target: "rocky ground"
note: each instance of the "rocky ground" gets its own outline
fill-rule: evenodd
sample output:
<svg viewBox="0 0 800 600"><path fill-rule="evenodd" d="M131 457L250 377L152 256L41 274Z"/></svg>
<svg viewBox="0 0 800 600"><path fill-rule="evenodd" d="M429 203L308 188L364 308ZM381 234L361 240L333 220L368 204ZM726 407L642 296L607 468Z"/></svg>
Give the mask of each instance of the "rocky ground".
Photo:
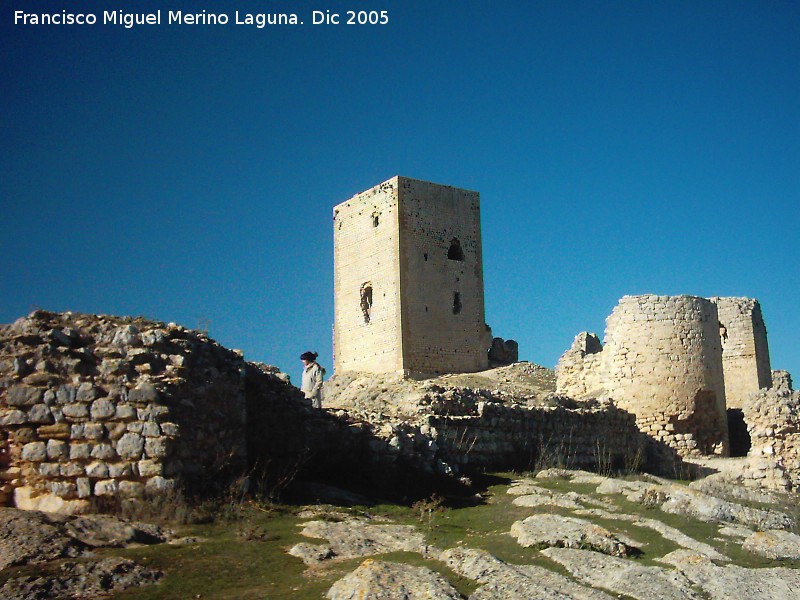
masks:
<svg viewBox="0 0 800 600"><path fill-rule="evenodd" d="M522 547L534 549L527 563L506 561L477 544L460 544L447 548L434 547L413 531L398 531L391 544L385 539L386 525L353 517L329 527L315 520L303 526L302 534L326 541L316 544L300 543L290 551L311 566L357 554L367 557L400 550L418 552L430 566L411 566L370 557L331 587L325 596L331 600L413 598L464 598L436 569L444 562L448 569L478 586L468 597L472 600L487 598L627 598L662 600L666 598L726 599L738 594L743 597L775 600L799 597L800 591L800 537L789 530L797 527L795 500L788 500L795 514L779 511L773 505L787 499L758 497L760 508L705 493L703 482L687 486L653 478L645 480L617 480L586 472L549 469L532 478L515 479L505 493L513 497L511 505L526 509L505 533ZM679 516L679 522L701 521L710 524L711 540L689 535L662 519L669 514ZM719 495L735 496L737 491L717 481L713 487ZM487 502L502 506L507 503L502 497L490 496ZM757 558L762 566L757 568L737 565ZM587 493L557 491L572 487L584 488Z"/></svg>
<svg viewBox="0 0 800 600"><path fill-rule="evenodd" d="M0 588L0 599L77 598L100 597L132 587L155 583L163 576L162 572L143 567L126 558L98 556L97 551L103 548L120 548L142 545L166 543L170 538L172 533L155 525L133 522L104 515L72 516L0 507L0 574L14 567L34 566L26 570L31 574L8 578Z"/></svg>
<svg viewBox="0 0 800 600"><path fill-rule="evenodd" d="M449 374L417 380L405 378L396 374L366 374L351 372L335 375L326 383L324 391L324 405L334 410L345 410L352 414L373 417L416 416L430 408L432 404L448 402L449 397L457 393L461 402L488 400L533 406L558 405L562 400L555 395L556 382L553 370L528 362L519 362L476 373Z"/></svg>
<svg viewBox="0 0 800 600"><path fill-rule="evenodd" d="M202 578L201 593L186 597L218 598L241 597L359 599L431 598L510 599L693 598L711 600L735 597L781 600L800 596L800 538L797 534L799 512L796 498L742 490L715 476L687 485L653 477L613 478L582 471L546 469L535 475L493 477L477 496L453 500L433 497L409 507L312 505L281 511L249 504L247 519L218 526L218 539L188 539L182 550L174 546L176 535L162 528L109 517L71 517L9 509L0 509L0 598L58 598L111 596L133 585L154 584L125 591L124 598L173 597L174 589L192 590L190 578ZM252 563L232 583L223 584L224 572L241 568L240 561ZM138 564L160 554L160 569ZM316 493L324 498L327 488L318 488Z"/></svg>

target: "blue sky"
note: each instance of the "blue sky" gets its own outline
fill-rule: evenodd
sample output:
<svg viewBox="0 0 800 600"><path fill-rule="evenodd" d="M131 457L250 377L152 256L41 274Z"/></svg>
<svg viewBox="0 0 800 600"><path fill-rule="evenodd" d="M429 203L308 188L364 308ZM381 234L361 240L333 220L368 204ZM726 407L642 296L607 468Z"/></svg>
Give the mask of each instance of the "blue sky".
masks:
<svg viewBox="0 0 800 600"><path fill-rule="evenodd" d="M603 332L604 320L622 295L643 293L747 296L760 298L769 333L773 368L788 368L800 380L800 273L800 4L793 2L646 2L334 1L7 0L0 11L0 153L0 322L10 322L36 308L141 316L209 329L210 336L256 360L278 365L299 381L299 352L312 348L331 371L332 277L332 206L398 173L481 192L487 320L497 335L518 340L521 358L551 367L581 330ZM13 11L52 12L152 11L157 9L225 12L294 11L310 22L310 10L388 10L388 26L225 26L15 26Z"/></svg>

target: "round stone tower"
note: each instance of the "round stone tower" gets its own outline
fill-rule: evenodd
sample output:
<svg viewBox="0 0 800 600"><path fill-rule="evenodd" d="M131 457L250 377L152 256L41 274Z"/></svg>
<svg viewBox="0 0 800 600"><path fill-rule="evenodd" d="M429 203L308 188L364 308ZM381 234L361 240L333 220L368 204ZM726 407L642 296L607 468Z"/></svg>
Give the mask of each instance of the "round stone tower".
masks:
<svg viewBox="0 0 800 600"><path fill-rule="evenodd" d="M706 299L687 295L677 296L624 296L607 320L605 342L602 352L602 369L605 390L621 407L634 413L642 430L676 448L683 454L728 454L728 439L720 328L716 304Z"/></svg>

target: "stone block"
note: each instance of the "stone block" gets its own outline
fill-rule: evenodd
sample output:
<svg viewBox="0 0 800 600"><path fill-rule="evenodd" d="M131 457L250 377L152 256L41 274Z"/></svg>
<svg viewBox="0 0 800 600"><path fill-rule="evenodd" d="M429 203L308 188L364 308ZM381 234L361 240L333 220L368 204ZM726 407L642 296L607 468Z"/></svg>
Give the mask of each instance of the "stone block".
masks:
<svg viewBox="0 0 800 600"><path fill-rule="evenodd" d="M57 477L61 475L60 463L47 462L39 463L38 473L43 477Z"/></svg>
<svg viewBox="0 0 800 600"><path fill-rule="evenodd" d="M111 444L105 443L101 443L94 446L91 451L91 457L101 460L109 460L117 457L117 454Z"/></svg>
<svg viewBox="0 0 800 600"><path fill-rule="evenodd" d="M109 477L109 469L107 464L103 462L99 461L95 461L90 463L86 466L85 472L87 476L93 478L98 479L105 478Z"/></svg>
<svg viewBox="0 0 800 600"><path fill-rule="evenodd" d="M46 450L48 459L53 460L58 460L67 458L69 454L69 446L65 441L56 439L49 439L46 444Z"/></svg>
<svg viewBox="0 0 800 600"><path fill-rule="evenodd" d="M29 422L35 424L49 424L53 422L53 417L50 408L45 404L36 404L29 409L27 416Z"/></svg>
<svg viewBox="0 0 800 600"><path fill-rule="evenodd" d="M108 464L109 470L109 476L117 479L124 478L128 478L133 476L133 469L131 464L126 462L120 462L116 463Z"/></svg>
<svg viewBox="0 0 800 600"><path fill-rule="evenodd" d="M91 447L88 443L72 443L70 445L69 454L70 460L85 460L90 457Z"/></svg>
<svg viewBox="0 0 800 600"><path fill-rule="evenodd" d="M69 419L86 419L89 415L89 410L86 404L78 403L71 404L67 404L62 406L62 414Z"/></svg>
<svg viewBox="0 0 800 600"><path fill-rule="evenodd" d="M124 498L141 498L144 496L145 488L145 484L133 481L119 481L119 495Z"/></svg>
<svg viewBox="0 0 800 600"><path fill-rule="evenodd" d="M42 401L43 389L21 385L14 385L7 389L6 401L9 406L32 406Z"/></svg>
<svg viewBox="0 0 800 600"><path fill-rule="evenodd" d="M163 466L161 461L151 459L139 460L137 464L139 475L142 477L151 477L161 475L163 474Z"/></svg>
<svg viewBox="0 0 800 600"><path fill-rule="evenodd" d="M56 390L56 403L60 405L70 404L75 402L77 397L77 389L71 386L62 386Z"/></svg>
<svg viewBox="0 0 800 600"><path fill-rule="evenodd" d="M97 440L106 437L106 429L104 425L99 423L87 422L84 427L84 437L88 439Z"/></svg>
<svg viewBox="0 0 800 600"><path fill-rule="evenodd" d="M155 476L148 480L145 485L145 492L149 495L159 495L176 488L176 481L171 479L166 479L160 476Z"/></svg>
<svg viewBox="0 0 800 600"><path fill-rule="evenodd" d="M65 477L74 477L86 474L85 473L85 468L82 463L75 462L69 461L71 462L64 462L60 463L61 471L61 475Z"/></svg>
<svg viewBox="0 0 800 600"><path fill-rule="evenodd" d="M152 383L144 383L128 391L128 401L132 403L140 403L145 404L154 402L158 399L159 395L158 391Z"/></svg>
<svg viewBox="0 0 800 600"><path fill-rule="evenodd" d="M178 436L179 432L179 428L177 424L169 422L165 422L160 424L161 431L163 435L174 437Z"/></svg>
<svg viewBox="0 0 800 600"><path fill-rule="evenodd" d="M77 494L78 498L86 498L92 496L92 490L91 483L89 479L84 477L81 477L76 479Z"/></svg>
<svg viewBox="0 0 800 600"><path fill-rule="evenodd" d="M93 419L98 420L105 420L115 415L116 409L115 405L107 398L101 398L92 402L90 412Z"/></svg>
<svg viewBox="0 0 800 600"><path fill-rule="evenodd" d="M18 425L27 423L27 414L21 410L13 409L4 412L0 418L0 425L5 426Z"/></svg>
<svg viewBox="0 0 800 600"><path fill-rule="evenodd" d="M142 454L144 447L144 438L137 433L129 432L122 436L116 443L115 447L118 454L123 458L138 459Z"/></svg>
<svg viewBox="0 0 800 600"><path fill-rule="evenodd" d="M161 435L161 430L159 424L153 421L146 421L143 425L142 434L146 437L156 437Z"/></svg>
<svg viewBox="0 0 800 600"><path fill-rule="evenodd" d="M144 424L140 421L135 421L127 424L127 430L130 432L140 434L142 433Z"/></svg>
<svg viewBox="0 0 800 600"><path fill-rule="evenodd" d="M170 444L171 440L165 437L154 437L145 439L145 452L148 457L153 458L161 458L167 456L171 448Z"/></svg>
<svg viewBox="0 0 800 600"><path fill-rule="evenodd" d="M77 402L87 403L91 403L94 399L98 397L99 393L98 389L92 384L88 382L82 382L78 388L76 394L76 398Z"/></svg>
<svg viewBox="0 0 800 600"><path fill-rule="evenodd" d="M46 460L47 454L46 443L39 441L26 443L22 448L21 457L22 461L39 462Z"/></svg>
<svg viewBox="0 0 800 600"><path fill-rule="evenodd" d="M51 494L64 499L68 499L77 497L77 487L76 483L67 481L51 481L46 484Z"/></svg>
<svg viewBox="0 0 800 600"><path fill-rule="evenodd" d="M120 420L132 420L137 418L137 412L135 407L129 404L117 404L115 411L115 419Z"/></svg>
<svg viewBox="0 0 800 600"><path fill-rule="evenodd" d="M108 430L108 437L112 440L117 440L123 436L127 431L127 427L125 423L114 423L107 426Z"/></svg>
<svg viewBox="0 0 800 600"><path fill-rule="evenodd" d="M119 484L117 480L111 479L97 481L94 486L94 496L117 496L119 489Z"/></svg>

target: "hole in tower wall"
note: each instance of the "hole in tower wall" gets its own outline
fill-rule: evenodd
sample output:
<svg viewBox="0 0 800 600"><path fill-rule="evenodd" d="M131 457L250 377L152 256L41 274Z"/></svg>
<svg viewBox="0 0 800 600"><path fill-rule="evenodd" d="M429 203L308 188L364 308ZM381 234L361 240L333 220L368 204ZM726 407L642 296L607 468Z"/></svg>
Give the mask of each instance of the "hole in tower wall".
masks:
<svg viewBox="0 0 800 600"><path fill-rule="evenodd" d="M371 283L367 282L361 286L360 295L360 305L364 320L365 323L370 323L371 315L371 310L373 303L373 291Z"/></svg>
<svg viewBox="0 0 800 600"><path fill-rule="evenodd" d="M454 292L453 303L453 314L458 314L461 312L462 308L460 293L458 292Z"/></svg>
<svg viewBox="0 0 800 600"><path fill-rule="evenodd" d="M728 430L729 434L730 452L730 457L742 457L747 456L751 446L751 440L744 417L742 409L727 409Z"/></svg>
<svg viewBox="0 0 800 600"><path fill-rule="evenodd" d="M373 223L373 227L378 227L379 223L379 213L378 215L377 213L372 215Z"/></svg>
<svg viewBox="0 0 800 600"><path fill-rule="evenodd" d="M449 247L447 257L451 260L460 261L464 261L464 254L459 241L457 238L453 238Z"/></svg>

